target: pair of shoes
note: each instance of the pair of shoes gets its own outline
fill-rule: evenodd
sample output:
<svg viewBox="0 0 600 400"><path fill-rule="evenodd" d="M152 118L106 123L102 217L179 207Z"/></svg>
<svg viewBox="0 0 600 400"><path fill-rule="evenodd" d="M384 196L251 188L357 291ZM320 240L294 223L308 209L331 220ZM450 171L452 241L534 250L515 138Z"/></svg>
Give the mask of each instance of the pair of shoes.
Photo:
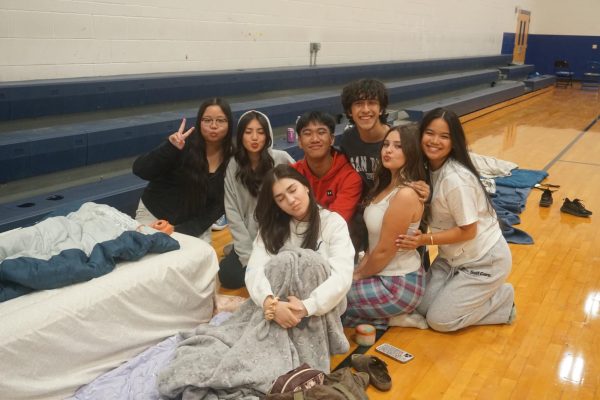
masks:
<svg viewBox="0 0 600 400"><path fill-rule="evenodd" d="M227 219L225 215L222 215L219 219L212 224L211 229L215 231L220 231L226 228L227 228L228 224Z"/></svg>
<svg viewBox="0 0 600 400"><path fill-rule="evenodd" d="M387 364L376 356L372 356L361 354L353 354L351 360L351 365L359 372L364 372L368 373L370 383L376 388L382 391L389 391L391 388L392 381L387 369Z"/></svg>
<svg viewBox="0 0 600 400"><path fill-rule="evenodd" d="M592 215L591 211L587 210L580 199L576 198L572 201L565 197L563 204L560 209L561 212L567 213L575 216L584 217L588 217Z"/></svg>
<svg viewBox="0 0 600 400"><path fill-rule="evenodd" d="M542 207L548 207L553 203L552 192L550 189L543 189L543 192L540 199L539 206Z"/></svg>
<svg viewBox="0 0 600 400"><path fill-rule="evenodd" d="M429 327L425 317L424 317L415 311L415 312L407 314L407 313L396 315L388 319L388 326L403 327L423 329L428 329Z"/></svg>

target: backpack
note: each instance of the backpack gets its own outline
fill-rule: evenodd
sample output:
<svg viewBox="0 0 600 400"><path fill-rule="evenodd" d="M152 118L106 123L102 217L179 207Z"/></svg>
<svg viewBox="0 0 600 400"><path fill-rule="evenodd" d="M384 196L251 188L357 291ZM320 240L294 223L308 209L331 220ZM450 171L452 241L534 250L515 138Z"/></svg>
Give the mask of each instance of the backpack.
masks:
<svg viewBox="0 0 600 400"><path fill-rule="evenodd" d="M348 366L325 376L323 384L316 385L308 389L303 389L294 392L274 393L267 394L264 400L368 400L365 390L369 383L369 376L365 373L352 373Z"/></svg>
<svg viewBox="0 0 600 400"><path fill-rule="evenodd" d="M272 387L269 392L269 394L292 392L302 391L304 389L309 389L324 382L325 375L324 372L311 368L308 364L304 363L298 367L277 378L274 382Z"/></svg>

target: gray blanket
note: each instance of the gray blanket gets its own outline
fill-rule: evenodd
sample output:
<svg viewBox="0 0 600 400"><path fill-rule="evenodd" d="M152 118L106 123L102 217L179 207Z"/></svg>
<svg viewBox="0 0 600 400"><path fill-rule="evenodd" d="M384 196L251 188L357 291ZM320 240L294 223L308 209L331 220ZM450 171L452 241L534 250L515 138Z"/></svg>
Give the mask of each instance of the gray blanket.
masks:
<svg viewBox="0 0 600 400"><path fill-rule="evenodd" d="M305 362L314 368L328 372L330 368L330 354L344 353L350 348L344 333L340 318L346 307L345 300L324 316L305 318L299 326L289 329L281 328L275 321L265 321L262 308L257 306L249 298L230 319L220 326L201 325L193 332L185 335L186 339L180 343L173 361L159 376L158 387L163 398L181 398L187 400L239 399L256 399L268 391L274 379ZM266 265L266 275L276 296L283 298L293 294L301 299L307 298L312 291L330 275L330 266L319 254L311 250L295 248L284 249Z"/></svg>

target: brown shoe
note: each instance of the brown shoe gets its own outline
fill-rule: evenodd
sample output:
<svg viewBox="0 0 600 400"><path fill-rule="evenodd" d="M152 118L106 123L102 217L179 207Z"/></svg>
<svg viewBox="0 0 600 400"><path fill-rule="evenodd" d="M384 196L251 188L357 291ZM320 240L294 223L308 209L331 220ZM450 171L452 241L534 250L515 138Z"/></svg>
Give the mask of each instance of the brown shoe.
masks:
<svg viewBox="0 0 600 400"><path fill-rule="evenodd" d="M370 383L376 388L382 391L389 391L391 388L392 381L387 369L387 364L376 356L372 356L361 354L353 354L351 360L351 364L357 371L369 373Z"/></svg>

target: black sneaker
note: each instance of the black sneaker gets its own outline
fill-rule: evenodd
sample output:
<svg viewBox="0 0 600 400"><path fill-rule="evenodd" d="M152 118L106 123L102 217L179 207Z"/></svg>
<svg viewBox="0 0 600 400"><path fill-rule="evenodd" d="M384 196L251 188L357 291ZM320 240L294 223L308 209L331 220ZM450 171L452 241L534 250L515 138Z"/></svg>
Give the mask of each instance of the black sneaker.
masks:
<svg viewBox="0 0 600 400"><path fill-rule="evenodd" d="M567 213L575 216L584 217L588 217L593 214L584 207L583 203L579 199L575 199L572 201L567 198L565 198L564 202L560 209L561 212Z"/></svg>
<svg viewBox="0 0 600 400"><path fill-rule="evenodd" d="M590 215L594 214L592 212L586 209L583 203L580 199L576 198L573 201L572 199L572 204L573 204L578 208L584 213Z"/></svg>
<svg viewBox="0 0 600 400"><path fill-rule="evenodd" d="M542 207L548 207L553 203L552 192L550 189L544 189L540 199L539 206Z"/></svg>

